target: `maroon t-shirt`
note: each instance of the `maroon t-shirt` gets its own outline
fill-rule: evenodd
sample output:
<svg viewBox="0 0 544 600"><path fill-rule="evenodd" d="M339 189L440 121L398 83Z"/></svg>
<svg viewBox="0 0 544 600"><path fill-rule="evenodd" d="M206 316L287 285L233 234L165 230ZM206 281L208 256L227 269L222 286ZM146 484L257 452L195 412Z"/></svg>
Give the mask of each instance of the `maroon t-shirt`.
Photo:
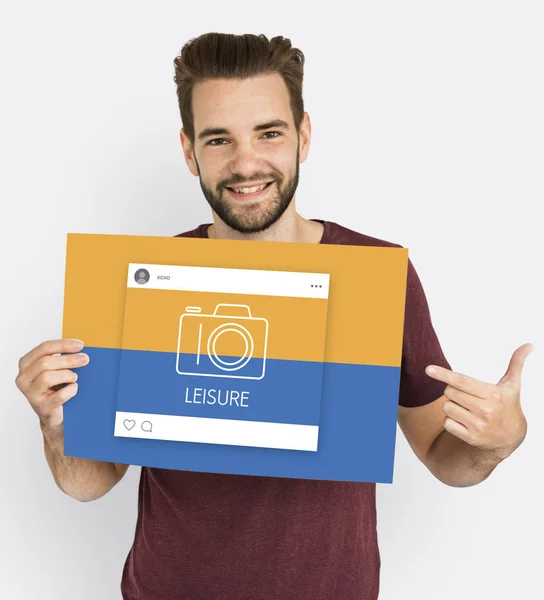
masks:
<svg viewBox="0 0 544 600"><path fill-rule="evenodd" d="M134 542L124 566L121 588L124 600L377 600L379 591L380 558L377 540L375 483L326 481L239 475L216 474L142 467L139 486L138 513ZM415 269L409 260L399 400L400 406L415 407L432 402L443 394L445 384L426 376L424 369L429 363L451 368L442 351L433 327L425 294ZM332 222L322 221L325 230L320 243L396 247L402 246L355 232ZM207 237L208 223L175 237Z"/></svg>

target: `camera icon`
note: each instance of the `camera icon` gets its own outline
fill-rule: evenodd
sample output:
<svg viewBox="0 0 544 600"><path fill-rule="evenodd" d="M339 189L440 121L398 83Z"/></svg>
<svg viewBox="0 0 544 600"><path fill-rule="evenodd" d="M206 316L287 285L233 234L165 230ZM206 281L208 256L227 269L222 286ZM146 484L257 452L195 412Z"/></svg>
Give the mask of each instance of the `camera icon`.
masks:
<svg viewBox="0 0 544 600"><path fill-rule="evenodd" d="M179 325L176 370L178 374L197 376L261 380L265 374L266 355L268 336L268 320L262 317L253 317L249 306L238 304L217 304L213 314L201 313L201 307L187 307L185 313L181 315ZM240 315L231 314L237 310L243 313Z"/></svg>

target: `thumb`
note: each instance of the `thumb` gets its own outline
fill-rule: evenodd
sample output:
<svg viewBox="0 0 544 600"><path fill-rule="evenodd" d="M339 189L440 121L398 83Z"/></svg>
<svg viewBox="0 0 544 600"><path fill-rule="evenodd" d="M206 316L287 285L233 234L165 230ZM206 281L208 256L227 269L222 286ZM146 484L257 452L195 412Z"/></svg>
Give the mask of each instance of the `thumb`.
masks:
<svg viewBox="0 0 544 600"><path fill-rule="evenodd" d="M524 344L515 350L511 358L507 369L505 373L498 383L498 385L506 385L512 387L519 387L521 380L522 368L526 359L534 349L533 344Z"/></svg>

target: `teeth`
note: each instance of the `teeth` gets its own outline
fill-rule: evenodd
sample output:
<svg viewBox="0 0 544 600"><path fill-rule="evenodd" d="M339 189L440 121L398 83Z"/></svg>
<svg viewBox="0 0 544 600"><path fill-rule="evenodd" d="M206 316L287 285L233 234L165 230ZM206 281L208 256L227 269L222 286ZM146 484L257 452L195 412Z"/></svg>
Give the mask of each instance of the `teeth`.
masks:
<svg viewBox="0 0 544 600"><path fill-rule="evenodd" d="M235 192L244 194L253 193L263 190L268 184L262 184L264 185L248 188L239 188L234 190Z"/></svg>

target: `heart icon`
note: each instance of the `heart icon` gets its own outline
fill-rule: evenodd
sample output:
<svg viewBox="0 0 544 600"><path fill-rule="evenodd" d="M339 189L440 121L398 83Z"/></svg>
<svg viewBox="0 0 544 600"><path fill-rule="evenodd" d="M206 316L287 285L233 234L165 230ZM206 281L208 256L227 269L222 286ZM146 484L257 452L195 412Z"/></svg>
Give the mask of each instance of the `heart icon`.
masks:
<svg viewBox="0 0 544 600"><path fill-rule="evenodd" d="M123 423L126 429L130 431L135 425L136 424L135 420L124 419Z"/></svg>

